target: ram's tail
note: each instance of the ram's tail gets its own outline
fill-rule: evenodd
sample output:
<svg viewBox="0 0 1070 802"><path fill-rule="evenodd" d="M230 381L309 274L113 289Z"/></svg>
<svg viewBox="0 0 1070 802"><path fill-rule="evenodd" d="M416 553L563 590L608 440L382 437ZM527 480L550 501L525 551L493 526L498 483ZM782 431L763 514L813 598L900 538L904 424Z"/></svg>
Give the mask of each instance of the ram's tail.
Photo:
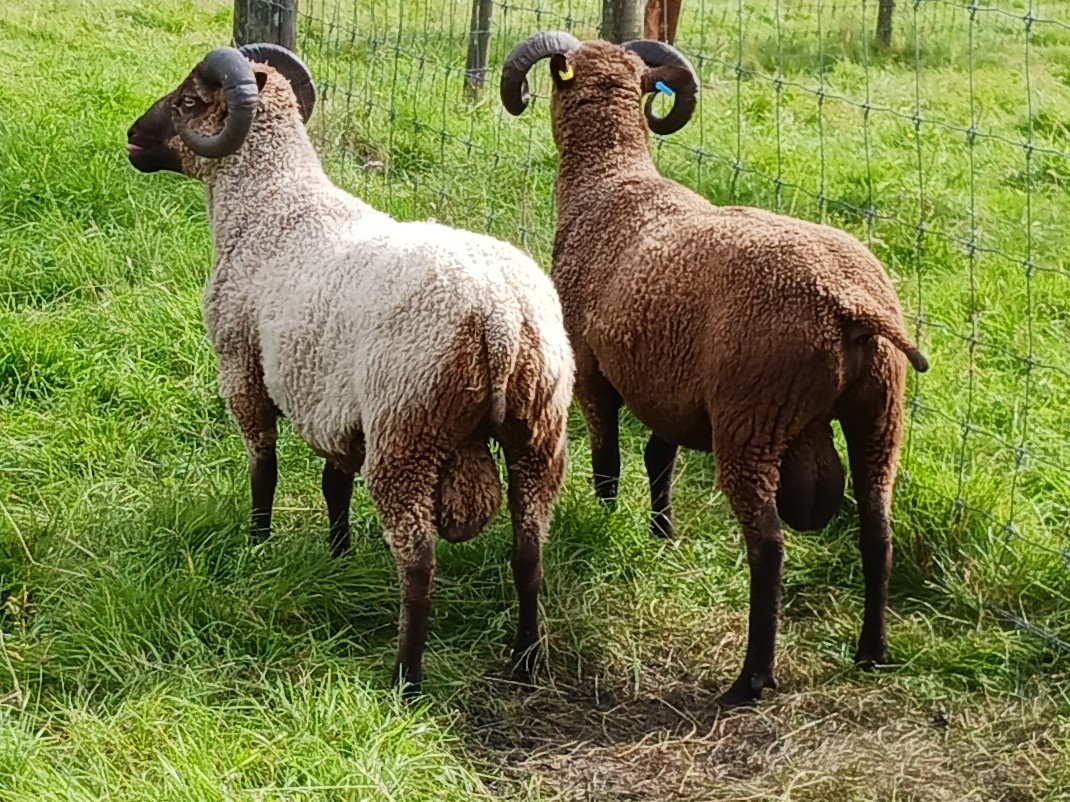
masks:
<svg viewBox="0 0 1070 802"><path fill-rule="evenodd" d="M500 426L504 421L507 410L507 389L510 378L515 368L521 345L520 316L503 314L497 309L494 314L489 315L484 326L484 340L487 354L491 388L491 418L493 425Z"/></svg>
<svg viewBox="0 0 1070 802"><path fill-rule="evenodd" d="M847 321L863 332L883 337L906 355L910 363L918 373L927 372L929 365L927 359L910 339L897 310L893 311L886 305L868 301L844 305L843 312Z"/></svg>

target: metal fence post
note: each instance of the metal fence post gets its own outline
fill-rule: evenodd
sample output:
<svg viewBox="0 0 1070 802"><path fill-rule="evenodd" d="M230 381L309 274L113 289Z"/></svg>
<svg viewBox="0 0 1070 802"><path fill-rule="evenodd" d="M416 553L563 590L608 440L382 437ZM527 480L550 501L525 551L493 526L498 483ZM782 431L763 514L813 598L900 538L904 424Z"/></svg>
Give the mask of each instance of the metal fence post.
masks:
<svg viewBox="0 0 1070 802"><path fill-rule="evenodd" d="M645 0L603 0L603 13L601 37L606 40L617 43L642 37L643 33L644 14Z"/></svg>
<svg viewBox="0 0 1070 802"><path fill-rule="evenodd" d="M234 44L238 46L253 43L269 43L281 45L292 51L296 51L297 15L298 0L234 0L234 19L233 32Z"/></svg>

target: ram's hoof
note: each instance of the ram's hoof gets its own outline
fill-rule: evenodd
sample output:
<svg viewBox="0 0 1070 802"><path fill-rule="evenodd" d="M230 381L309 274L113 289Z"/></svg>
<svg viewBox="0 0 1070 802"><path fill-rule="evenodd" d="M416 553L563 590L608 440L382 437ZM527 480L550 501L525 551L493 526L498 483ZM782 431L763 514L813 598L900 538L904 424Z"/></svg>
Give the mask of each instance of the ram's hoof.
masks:
<svg viewBox="0 0 1070 802"><path fill-rule="evenodd" d="M651 532L655 537L668 540L675 540L676 537L671 517L668 514L658 513L654 515L651 524Z"/></svg>
<svg viewBox="0 0 1070 802"><path fill-rule="evenodd" d="M772 672L757 672L741 675L726 692L717 698L716 702L719 707L726 709L754 706L761 698L763 690L767 688L775 690L778 684Z"/></svg>
<svg viewBox="0 0 1070 802"><path fill-rule="evenodd" d="M887 665L891 662L887 645L885 644L878 644L871 646L866 646L860 645L854 656L855 666L864 671L872 670L882 665Z"/></svg>
<svg viewBox="0 0 1070 802"><path fill-rule="evenodd" d="M533 678L537 668L539 657L539 651L537 643L521 651L513 650L511 671L513 678L523 685L529 687L533 687Z"/></svg>

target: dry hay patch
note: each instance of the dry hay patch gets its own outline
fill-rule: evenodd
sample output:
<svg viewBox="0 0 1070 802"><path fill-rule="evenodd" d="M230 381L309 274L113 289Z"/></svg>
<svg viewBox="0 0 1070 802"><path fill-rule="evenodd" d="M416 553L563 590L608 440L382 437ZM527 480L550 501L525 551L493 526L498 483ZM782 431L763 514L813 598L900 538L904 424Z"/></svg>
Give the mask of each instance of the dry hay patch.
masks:
<svg viewBox="0 0 1070 802"><path fill-rule="evenodd" d="M853 802L857 800L915 800L919 802L1028 802L1041 799L1049 772L1058 764L1058 743L1070 737L1070 726L1050 701L962 696L960 704L934 707L916 702L897 688L847 685L773 695L757 709L724 713L715 706L715 693L677 682L658 693L641 690L631 696L597 687L594 682L525 692L488 679L488 686L467 697L461 709L470 746L505 781L538 778L545 799L591 802L792 800L796 802Z"/></svg>

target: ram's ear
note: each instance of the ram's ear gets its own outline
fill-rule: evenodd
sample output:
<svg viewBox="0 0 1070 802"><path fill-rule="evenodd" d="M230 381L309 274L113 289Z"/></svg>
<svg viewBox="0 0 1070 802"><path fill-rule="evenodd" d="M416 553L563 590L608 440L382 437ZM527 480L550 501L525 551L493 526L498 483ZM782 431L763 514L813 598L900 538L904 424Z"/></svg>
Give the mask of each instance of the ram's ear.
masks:
<svg viewBox="0 0 1070 802"><path fill-rule="evenodd" d="M673 94L692 85L693 78L690 72L683 67L666 65L647 69L641 80L641 87L643 95L655 92L663 92L667 94ZM665 92L666 87L670 92Z"/></svg>
<svg viewBox="0 0 1070 802"><path fill-rule="evenodd" d="M550 69L552 79L556 88L561 89L569 85L574 80L574 70L565 54L556 53L550 56Z"/></svg>

